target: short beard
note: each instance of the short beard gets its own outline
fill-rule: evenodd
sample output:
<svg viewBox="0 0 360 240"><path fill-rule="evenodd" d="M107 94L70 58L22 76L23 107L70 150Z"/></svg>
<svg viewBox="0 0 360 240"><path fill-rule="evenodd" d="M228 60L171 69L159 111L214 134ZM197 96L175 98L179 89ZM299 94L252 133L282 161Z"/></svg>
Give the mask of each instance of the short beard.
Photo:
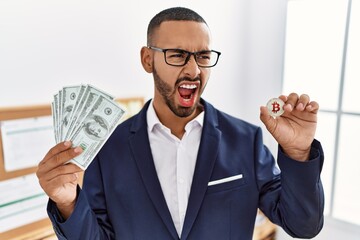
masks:
<svg viewBox="0 0 360 240"><path fill-rule="evenodd" d="M187 117L193 114L196 110L199 103L197 103L192 107L187 107L177 106L175 105L174 96L176 95L177 87L182 81L196 81L200 80L199 93L200 94L201 94L200 89L201 91L202 83L200 79L200 78L191 79L186 77L178 79L175 84L174 88L171 87L171 86L161 79L156 70L154 66L153 69L153 73L154 83L156 88L164 100L166 104L173 113L177 116L183 118Z"/></svg>

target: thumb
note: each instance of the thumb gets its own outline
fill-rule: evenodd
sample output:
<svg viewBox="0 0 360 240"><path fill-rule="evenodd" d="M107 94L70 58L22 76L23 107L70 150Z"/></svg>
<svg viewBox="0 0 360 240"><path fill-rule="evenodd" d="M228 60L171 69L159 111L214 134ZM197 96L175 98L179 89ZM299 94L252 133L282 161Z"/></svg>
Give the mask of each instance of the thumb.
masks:
<svg viewBox="0 0 360 240"><path fill-rule="evenodd" d="M266 106L261 106L260 109L260 119L264 124L270 133L275 129L276 125L276 119L273 118L269 113Z"/></svg>

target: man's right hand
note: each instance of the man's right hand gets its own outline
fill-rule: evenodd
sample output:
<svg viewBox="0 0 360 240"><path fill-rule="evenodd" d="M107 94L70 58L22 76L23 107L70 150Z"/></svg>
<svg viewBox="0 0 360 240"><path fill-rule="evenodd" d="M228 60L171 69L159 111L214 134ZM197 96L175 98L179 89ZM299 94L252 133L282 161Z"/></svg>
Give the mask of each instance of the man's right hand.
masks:
<svg viewBox="0 0 360 240"><path fill-rule="evenodd" d="M51 148L39 164L38 169L36 173L41 186L50 199L56 203L57 207L64 218L67 219L73 211L76 203L78 179L78 173L82 172L82 169L72 163L66 164L65 163L82 153L82 149L80 147L72 148L69 140L58 144Z"/></svg>

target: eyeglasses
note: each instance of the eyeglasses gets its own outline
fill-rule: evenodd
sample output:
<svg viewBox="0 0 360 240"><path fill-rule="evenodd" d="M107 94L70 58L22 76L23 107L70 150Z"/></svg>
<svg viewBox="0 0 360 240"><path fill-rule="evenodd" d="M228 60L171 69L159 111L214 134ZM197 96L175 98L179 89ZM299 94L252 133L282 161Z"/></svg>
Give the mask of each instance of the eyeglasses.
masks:
<svg viewBox="0 0 360 240"><path fill-rule="evenodd" d="M213 67L217 64L219 57L222 53L214 50L206 50L195 52L190 52L185 50L179 49L165 49L149 46L148 48L156 51L163 52L164 54L165 61L168 65L175 66L182 66L186 65L192 55L194 55L194 58L198 66L204 68L208 68Z"/></svg>

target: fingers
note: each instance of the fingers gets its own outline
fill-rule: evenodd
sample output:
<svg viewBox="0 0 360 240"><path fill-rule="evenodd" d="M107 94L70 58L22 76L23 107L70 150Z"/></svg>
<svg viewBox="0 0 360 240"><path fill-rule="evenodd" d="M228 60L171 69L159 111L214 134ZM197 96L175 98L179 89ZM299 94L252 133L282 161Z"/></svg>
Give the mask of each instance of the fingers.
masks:
<svg viewBox="0 0 360 240"><path fill-rule="evenodd" d="M313 113L317 113L319 109L319 104L317 102L313 101L312 101L306 106L306 110Z"/></svg>
<svg viewBox="0 0 360 240"><path fill-rule="evenodd" d="M285 102L284 109L285 111L290 112L297 106L299 98L298 94L294 93L291 93L291 94L287 96L287 98Z"/></svg>
<svg viewBox="0 0 360 240"><path fill-rule="evenodd" d="M75 174L76 176L76 173L83 171L81 168L74 164L70 163L68 164L62 165L51 170L45 175L43 179L47 181L50 181L58 177L59 176L66 175L70 175ZM69 180L72 180L72 178L70 177L71 179Z"/></svg>
<svg viewBox="0 0 360 240"><path fill-rule="evenodd" d="M295 107L297 110L302 111L303 111L309 102L310 101L310 97L306 94L302 94L299 98L297 103Z"/></svg>
<svg viewBox="0 0 360 240"><path fill-rule="evenodd" d="M284 110L288 112L290 112L294 110L301 111L305 111L315 113L317 113L319 106L317 102L313 101L310 102L310 97L306 94L299 95L295 93L291 93L288 97L283 95L279 97L285 102Z"/></svg>
<svg viewBox="0 0 360 240"><path fill-rule="evenodd" d="M276 126L276 121L269 113L266 106L261 106L260 109L260 119L264 124L269 131L271 132Z"/></svg>
<svg viewBox="0 0 360 240"><path fill-rule="evenodd" d="M49 150L49 151L44 158L39 164L36 174L39 180L42 185L49 181L56 178L60 176L70 175L66 178L70 178L70 181L74 181L71 175L82 170L74 164L64 164L82 153L81 147L71 148L71 142L67 141L58 144Z"/></svg>
<svg viewBox="0 0 360 240"><path fill-rule="evenodd" d="M269 117L271 118L270 114L268 112L266 107L262 106L260 108L260 118L264 123L264 119L266 121Z"/></svg>
<svg viewBox="0 0 360 240"><path fill-rule="evenodd" d="M67 141L56 144L53 148L51 148L45 156L43 160L39 163L41 164L45 163L48 160L57 154L70 148L72 144L71 143L70 141Z"/></svg>
<svg viewBox="0 0 360 240"><path fill-rule="evenodd" d="M74 158L82 153L82 149L79 147L71 148L71 142L67 141L66 142L60 143L55 146L49 150L49 151L44 158L39 164L39 168L43 169L45 171L49 171L54 168L62 165Z"/></svg>
<svg viewBox="0 0 360 240"><path fill-rule="evenodd" d="M44 191L54 202L59 203L66 203L73 202L76 197L76 187L79 181L78 174L82 169L74 164L70 163L66 163L82 153L82 149L79 147L72 148L72 143L68 141L57 144L52 148L51 148L45 156L43 160L39 163L38 168L36 174L39 180L40 185Z"/></svg>
<svg viewBox="0 0 360 240"><path fill-rule="evenodd" d="M71 174L69 174L57 176L57 177L52 179L48 181L43 181L45 180L40 181L39 180L40 184L46 193L51 197L57 194L57 190L58 191L60 186L63 186L67 184L72 184L77 185L78 175L75 173Z"/></svg>

